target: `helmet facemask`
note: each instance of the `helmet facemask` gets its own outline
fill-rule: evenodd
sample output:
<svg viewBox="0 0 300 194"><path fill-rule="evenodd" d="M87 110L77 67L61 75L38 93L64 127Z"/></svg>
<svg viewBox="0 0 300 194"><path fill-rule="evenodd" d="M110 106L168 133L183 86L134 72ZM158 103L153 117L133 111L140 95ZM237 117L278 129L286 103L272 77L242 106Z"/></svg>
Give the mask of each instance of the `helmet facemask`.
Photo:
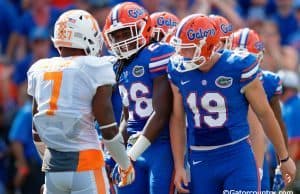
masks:
<svg viewBox="0 0 300 194"><path fill-rule="evenodd" d="M138 20L140 21L125 24L121 24L119 23L113 26L104 33L107 38L109 46L114 54L120 59L127 59L134 54L136 54L141 48L145 46L147 42L145 38L142 34L143 31L146 25L146 22L142 20Z"/></svg>
<svg viewBox="0 0 300 194"><path fill-rule="evenodd" d="M199 45L197 45L194 43L182 43L181 39L174 36L173 36L170 43L175 49L177 55L180 55L183 57L182 66L180 66L176 67L177 71L181 72L185 72L197 69L201 66L206 62L206 60L205 56L201 56L201 51L203 47L206 43L206 37L205 37L199 41ZM185 52L193 52L191 59L181 55L181 54L184 48L190 50ZM194 49L194 51L191 50Z"/></svg>

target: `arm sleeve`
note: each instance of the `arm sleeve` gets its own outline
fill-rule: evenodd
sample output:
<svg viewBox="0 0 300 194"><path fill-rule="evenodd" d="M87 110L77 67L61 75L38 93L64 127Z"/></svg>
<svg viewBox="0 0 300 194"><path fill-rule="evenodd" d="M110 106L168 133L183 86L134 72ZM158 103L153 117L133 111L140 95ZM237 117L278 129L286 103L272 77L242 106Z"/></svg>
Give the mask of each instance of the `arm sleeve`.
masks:
<svg viewBox="0 0 300 194"><path fill-rule="evenodd" d="M177 74L180 72L178 72L173 68L172 61L170 60L167 67L167 71L169 80L171 82L176 86L178 87L179 86L178 83L179 85L178 76Z"/></svg>
<svg viewBox="0 0 300 194"><path fill-rule="evenodd" d="M34 72L34 66L33 64L29 70L28 69L27 75L27 79L28 83L27 92L30 96L34 97L35 95L35 87L36 83L35 85Z"/></svg>
<svg viewBox="0 0 300 194"><path fill-rule="evenodd" d="M282 81L278 75L276 75L275 78L275 84L276 82L275 88L274 95L281 95L282 93Z"/></svg>
<svg viewBox="0 0 300 194"><path fill-rule="evenodd" d="M239 65L240 77L240 83L241 91L243 91L243 88L250 83L256 78L259 71L259 64L257 58L254 56L249 54L249 55L239 60L237 65Z"/></svg>
<svg viewBox="0 0 300 194"><path fill-rule="evenodd" d="M113 65L111 61L104 57L99 58L95 57L96 58L90 58L90 59L86 61L86 64L84 70L87 76L89 77L92 88L96 90L99 86L108 85L113 85L116 83L115 78L115 74L113 70Z"/></svg>
<svg viewBox="0 0 300 194"><path fill-rule="evenodd" d="M156 77L166 74L167 64L168 66L170 56L173 55L174 51L174 50L171 46L164 44L157 44L153 46L151 50L151 55L149 63L149 70L151 78L153 79ZM148 47L149 51L150 50L149 48L151 47Z"/></svg>

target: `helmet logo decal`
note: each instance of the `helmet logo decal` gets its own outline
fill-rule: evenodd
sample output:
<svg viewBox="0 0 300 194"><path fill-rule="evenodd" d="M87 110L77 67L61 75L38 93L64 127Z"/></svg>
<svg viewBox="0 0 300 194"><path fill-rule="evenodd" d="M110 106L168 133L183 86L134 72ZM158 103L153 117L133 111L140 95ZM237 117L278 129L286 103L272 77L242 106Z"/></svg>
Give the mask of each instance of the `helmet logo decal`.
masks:
<svg viewBox="0 0 300 194"><path fill-rule="evenodd" d="M157 20L157 24L160 26L165 26L163 25L170 27L175 27L177 24L177 22L172 20L171 18L166 18L165 20L165 18L161 16L162 17L158 17Z"/></svg>
<svg viewBox="0 0 300 194"><path fill-rule="evenodd" d="M263 51L264 47L264 46L263 42L259 41L258 43L257 41L254 45L255 48L260 51Z"/></svg>
<svg viewBox="0 0 300 194"><path fill-rule="evenodd" d="M142 9L129 9L128 11L128 15L133 18L137 18L142 15L144 14L144 10Z"/></svg>
<svg viewBox="0 0 300 194"><path fill-rule="evenodd" d="M204 30L200 28L198 31L194 31L193 29L188 30L187 32L187 36L189 40L199 39L203 39L205 37L212 36L216 34L216 33L215 29L211 28L211 29Z"/></svg>
<svg viewBox="0 0 300 194"><path fill-rule="evenodd" d="M224 34L225 34L232 31L233 30L233 26L230 24L226 25L228 24L222 24L221 23L220 28Z"/></svg>

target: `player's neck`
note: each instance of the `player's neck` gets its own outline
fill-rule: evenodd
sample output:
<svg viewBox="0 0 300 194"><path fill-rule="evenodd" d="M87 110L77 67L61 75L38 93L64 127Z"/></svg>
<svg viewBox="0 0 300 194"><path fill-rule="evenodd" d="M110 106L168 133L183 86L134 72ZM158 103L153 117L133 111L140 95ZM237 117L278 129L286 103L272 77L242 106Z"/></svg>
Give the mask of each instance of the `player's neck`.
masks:
<svg viewBox="0 0 300 194"><path fill-rule="evenodd" d="M199 67L199 70L203 72L207 72L210 71L219 59L221 55L218 53L214 53L210 60L206 61L204 64Z"/></svg>
<svg viewBox="0 0 300 194"><path fill-rule="evenodd" d="M86 55L84 51L84 50L81 49L67 48L64 47L60 49L61 53L61 57L65 57L78 56L84 56Z"/></svg>

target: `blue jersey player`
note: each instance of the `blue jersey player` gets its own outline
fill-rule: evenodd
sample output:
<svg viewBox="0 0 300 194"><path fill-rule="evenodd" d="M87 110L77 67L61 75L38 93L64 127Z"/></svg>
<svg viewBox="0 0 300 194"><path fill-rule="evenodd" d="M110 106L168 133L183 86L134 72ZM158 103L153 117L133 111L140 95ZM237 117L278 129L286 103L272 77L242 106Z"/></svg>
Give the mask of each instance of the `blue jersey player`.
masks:
<svg viewBox="0 0 300 194"><path fill-rule="evenodd" d="M172 106L172 92L169 83L166 70L169 58L174 53L174 49L166 44L154 43L150 43L151 33L152 29L151 20L146 10L135 3L126 2L116 5L106 19L106 23L104 29L104 34L109 47L119 59L116 65L116 75L118 82L124 108L124 118L121 123L121 127L127 125L128 145L128 154L134 163L136 171L136 181L129 186L117 189L117 193L124 194L140 193L147 194L165 194L169 193L173 169L173 162L170 143L168 122ZM113 172L113 178L117 180L118 174Z"/></svg>
<svg viewBox="0 0 300 194"><path fill-rule="evenodd" d="M267 190L270 191L270 182L268 161L264 160L265 152L265 140L263 130L261 125L258 119L250 108L249 110L248 119L251 131L251 137L252 145L257 162L260 169L260 178L262 178L261 190L263 191ZM281 111L279 95L282 93L282 88L281 81L278 75L268 71L261 71L259 77L261 81L269 103L280 126L282 134L284 138L287 147L287 134L281 114ZM253 30L248 28L244 28L238 30L231 35L231 49L237 49L241 51L249 52L256 56L260 62L263 58L263 54L264 46L258 34Z"/></svg>
<svg viewBox="0 0 300 194"><path fill-rule="evenodd" d="M215 194L230 191L259 191L259 183L256 163L248 140L249 134L249 128L247 120L248 108L249 103L266 128L273 132L271 137L280 159L288 160L281 165L283 172L292 180L295 174L295 164L288 156L288 152L280 135L280 128L267 101L260 80L256 78L259 68L257 58L249 53L224 50L222 53L213 52L219 40L216 31L215 23L208 17L200 14L196 14L185 17L179 24L174 36L171 41L178 55L174 55L169 63L168 68L173 94L173 111L171 115L170 130L175 168L175 186L180 192L187 193L187 189L182 186L187 184L187 179L184 164L185 136L187 138L187 142L191 176L191 194ZM186 112L188 127L185 131L185 116Z"/></svg>

